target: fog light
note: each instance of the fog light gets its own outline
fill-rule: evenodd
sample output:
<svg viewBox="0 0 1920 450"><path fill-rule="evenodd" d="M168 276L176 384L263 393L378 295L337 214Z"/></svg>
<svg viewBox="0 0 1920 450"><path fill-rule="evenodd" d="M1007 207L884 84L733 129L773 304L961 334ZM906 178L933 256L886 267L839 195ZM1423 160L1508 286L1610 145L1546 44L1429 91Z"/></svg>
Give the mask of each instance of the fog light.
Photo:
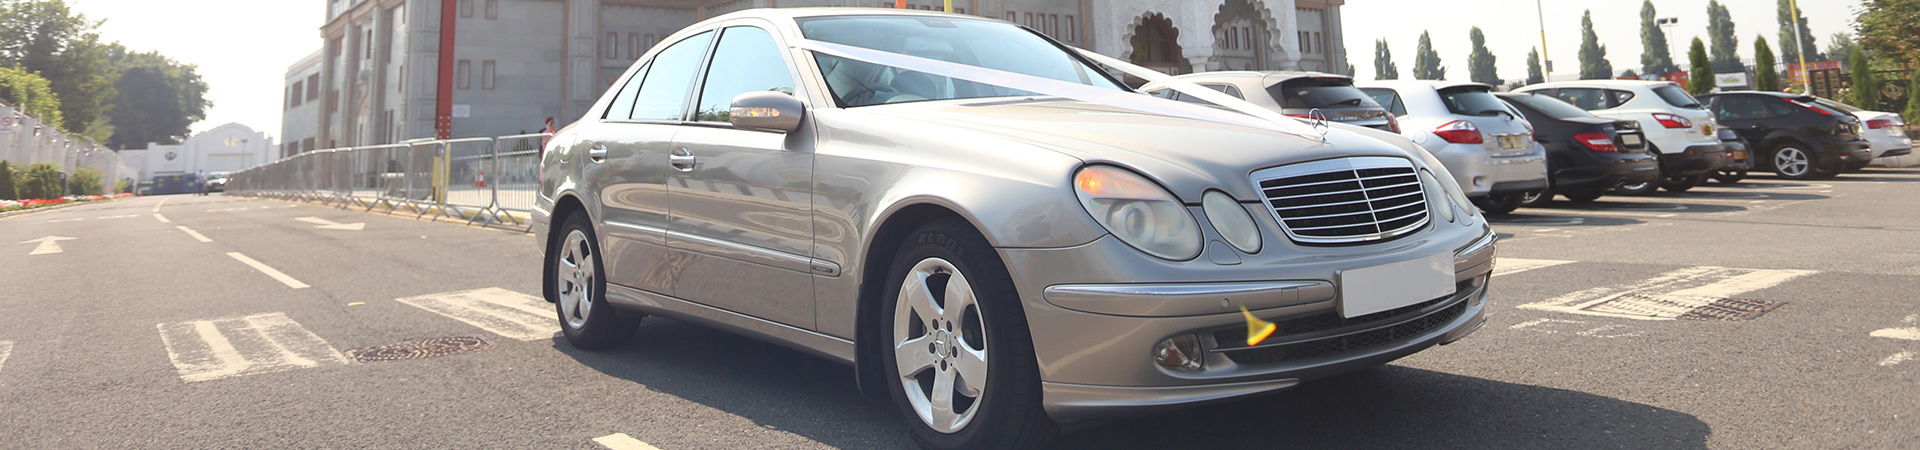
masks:
<svg viewBox="0 0 1920 450"><path fill-rule="evenodd" d="M1156 363L1165 368L1177 371L1188 372L1202 370L1203 357L1200 338L1195 335L1182 335L1160 341L1153 349L1153 356Z"/></svg>

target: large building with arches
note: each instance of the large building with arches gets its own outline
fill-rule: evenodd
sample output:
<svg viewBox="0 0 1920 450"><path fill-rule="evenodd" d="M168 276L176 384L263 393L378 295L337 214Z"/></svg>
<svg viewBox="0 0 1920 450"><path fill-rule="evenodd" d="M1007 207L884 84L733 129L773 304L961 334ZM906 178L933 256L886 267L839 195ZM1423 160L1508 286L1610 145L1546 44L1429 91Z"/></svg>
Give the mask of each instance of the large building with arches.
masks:
<svg viewBox="0 0 1920 450"><path fill-rule="evenodd" d="M329 0L320 49L289 68L282 95L286 98L285 155L325 148L378 145L445 134L455 137L496 136L540 131L550 116L563 126L581 116L624 70L670 33L701 20L737 10L770 7L896 7L898 0ZM1348 73L1339 10L1345 0L952 0L953 12L1008 20L1030 27L1066 43L1174 74L1216 70L1301 70ZM946 0L906 0L905 7L930 10L944 8ZM452 20L453 36L442 40L443 21ZM446 73L440 71L442 50L451 51Z"/></svg>

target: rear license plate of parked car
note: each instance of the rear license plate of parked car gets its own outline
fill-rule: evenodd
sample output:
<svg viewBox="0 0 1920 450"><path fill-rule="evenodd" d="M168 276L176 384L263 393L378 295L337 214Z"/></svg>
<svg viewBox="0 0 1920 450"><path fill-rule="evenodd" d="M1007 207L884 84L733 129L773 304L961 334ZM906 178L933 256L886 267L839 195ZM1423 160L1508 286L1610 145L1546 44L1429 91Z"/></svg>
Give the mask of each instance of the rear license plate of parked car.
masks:
<svg viewBox="0 0 1920 450"><path fill-rule="evenodd" d="M1740 151L1735 151L1731 152L1733 159L1744 159L1748 158L1748 152L1743 150L1738 150Z"/></svg>
<svg viewBox="0 0 1920 450"><path fill-rule="evenodd" d="M1637 134L1621 134L1620 139L1623 145L1627 147L1639 147L1643 145L1643 142L1641 136Z"/></svg>
<svg viewBox="0 0 1920 450"><path fill-rule="evenodd" d="M1443 253L1423 258L1341 272L1339 276L1341 297L1339 308L1343 317L1350 318L1399 308L1450 295L1456 292L1454 264L1451 254Z"/></svg>
<svg viewBox="0 0 1920 450"><path fill-rule="evenodd" d="M1500 147L1503 149L1518 149L1527 147L1527 135L1515 134L1511 135L1502 135L1498 136Z"/></svg>

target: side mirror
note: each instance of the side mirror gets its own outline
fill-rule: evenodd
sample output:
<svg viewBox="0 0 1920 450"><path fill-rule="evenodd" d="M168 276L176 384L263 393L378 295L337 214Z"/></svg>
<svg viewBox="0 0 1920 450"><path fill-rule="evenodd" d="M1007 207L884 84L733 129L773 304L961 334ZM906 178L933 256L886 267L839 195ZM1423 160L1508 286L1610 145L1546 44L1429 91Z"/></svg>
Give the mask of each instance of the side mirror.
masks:
<svg viewBox="0 0 1920 450"><path fill-rule="evenodd" d="M769 91L757 91L740 94L733 99L730 110L730 122L736 127L743 129L784 133L789 133L797 130L806 112L805 106L799 99L784 93Z"/></svg>

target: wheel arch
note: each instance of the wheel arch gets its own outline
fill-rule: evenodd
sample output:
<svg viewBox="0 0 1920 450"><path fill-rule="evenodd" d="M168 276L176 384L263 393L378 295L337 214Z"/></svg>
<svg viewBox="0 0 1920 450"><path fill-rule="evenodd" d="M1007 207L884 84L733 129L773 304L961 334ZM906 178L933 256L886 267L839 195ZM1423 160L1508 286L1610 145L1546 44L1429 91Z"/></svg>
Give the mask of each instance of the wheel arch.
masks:
<svg viewBox="0 0 1920 450"><path fill-rule="evenodd" d="M552 271L548 270L554 263L558 252L551 251L556 240L561 238L551 230L563 226L575 214L586 214L591 223L591 214L576 194L569 192L560 194L556 199L548 224L549 230L541 230L540 235L546 237L541 244L545 250L541 268L542 278L541 297L550 303L557 303L558 299L553 297L556 280Z"/></svg>
<svg viewBox="0 0 1920 450"><path fill-rule="evenodd" d="M901 248L907 235L924 225L944 220L951 220L964 223L992 243L994 238L984 230L976 219L963 214L952 205L930 199L923 199L917 202L897 206L881 220L869 237L861 261L855 324L855 367L857 387L863 395L875 399L887 399L888 395L883 356L885 337L881 335L877 320L883 320L885 312L880 310L892 263L891 259ZM1001 258L996 251L992 257Z"/></svg>

